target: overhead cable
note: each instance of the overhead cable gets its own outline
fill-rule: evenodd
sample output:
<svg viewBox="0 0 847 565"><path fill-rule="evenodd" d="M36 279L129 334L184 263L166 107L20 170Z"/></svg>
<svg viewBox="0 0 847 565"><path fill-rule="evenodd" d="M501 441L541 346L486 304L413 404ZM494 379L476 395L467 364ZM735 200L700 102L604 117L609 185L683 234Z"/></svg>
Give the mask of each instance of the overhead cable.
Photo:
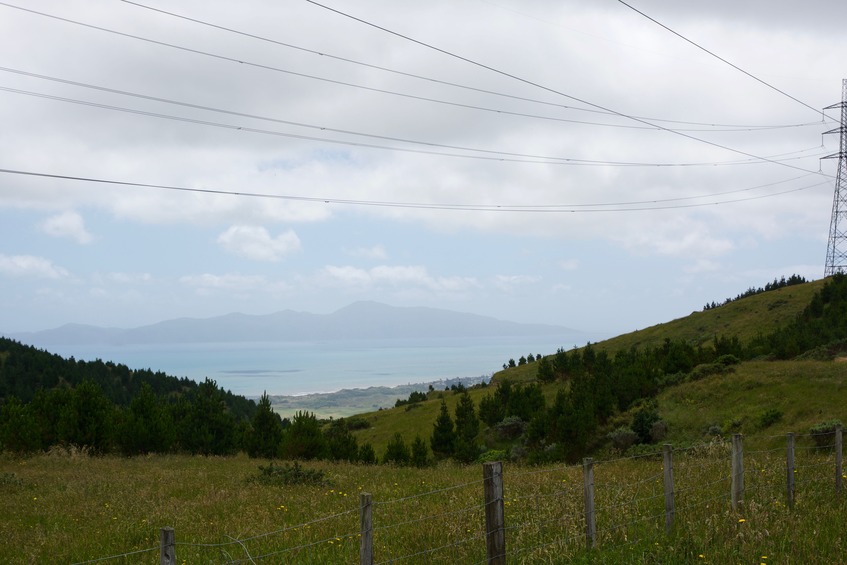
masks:
<svg viewBox="0 0 847 565"><path fill-rule="evenodd" d="M607 208L608 204L598 204L591 208L586 208L581 205L551 205L535 207L505 205L449 204L343 199L330 197L312 197L249 192L204 188L198 188L124 181L0 168L0 173L65 180L182 192L221 195L331 204L378 207L489 212L561 213L631 212L704 207L764 199L807 190L829 184L825 181L780 192L729 200L719 200L702 203L684 204L676 204L665 206L655 206L661 200L649 202L650 206L619 208Z"/></svg>
<svg viewBox="0 0 847 565"><path fill-rule="evenodd" d="M694 136L687 133L668 128L631 115L626 114L604 106L555 89L506 71L501 70L491 66L392 30L313 0L305 0L309 3L347 18L421 46L497 74L540 89L578 102L647 125L655 127L662 130L694 141L770 163L806 172L814 172L792 164L773 160L748 152Z"/></svg>
<svg viewBox="0 0 847 565"><path fill-rule="evenodd" d="M425 101L505 115L510 115L552 121L606 127L660 131L659 128L642 126L582 121L556 117L530 114L505 110L452 102L361 86L350 83L340 83L345 85ZM176 104L215 111L220 111L210 107L203 106L135 93L128 91L61 78L8 67L0 67L0 71L49 81L62 83L80 87L163 102L171 104ZM724 129L682 129L678 131L736 132L771 131L777 129L796 128L810 126L819 126L819 122L811 122L802 124L793 124L770 126L737 126ZM296 74L319 80L329 80L318 77ZM296 125L296 123L282 120L273 120Z"/></svg>
<svg viewBox="0 0 847 565"><path fill-rule="evenodd" d="M623 0L616 0L621 4L690 44L765 86L811 110L820 115L824 116L826 114L820 109L812 106L747 71L703 46L674 30ZM828 116L827 118L834 119Z"/></svg>
<svg viewBox="0 0 847 565"><path fill-rule="evenodd" d="M616 113L592 108L577 107L497 92L425 76L356 60L296 45L191 17L129 0L120 0L124 3L172 17L261 41L327 58L416 79L472 91L565 109L616 116ZM676 120L638 116L642 119L649 121L708 127L710 129L683 129L679 131L752 131L757 130L791 128L815 125L820 125L818 121L804 123L769 125L729 124ZM455 105L476 109L536 118L558 120L555 118L519 113L462 104ZM659 129L653 127L587 122L559 119L558 121L637 129ZM426 101L451 104L440 100L415 97ZM381 91L400 96L407 96L401 93Z"/></svg>
<svg viewBox="0 0 847 565"><path fill-rule="evenodd" d="M245 132L318 142L384 150L460 158L506 162L558 165L587 166L646 167L684 167L755 164L761 164L762 158L735 161L666 163L600 160L525 154L424 142L329 128L321 126L291 122L185 103L172 102L190 107L258 119L273 121L315 129L351 135L368 137L458 151L466 151L471 153L450 153L441 151L414 149L403 147L381 145L297 134L218 122L136 109L18 89L0 85L0 91L63 102L138 115ZM769 157L768 162L783 162L807 158L807 154L783 159L781 154ZM168 100L144 96L144 98L161 101Z"/></svg>

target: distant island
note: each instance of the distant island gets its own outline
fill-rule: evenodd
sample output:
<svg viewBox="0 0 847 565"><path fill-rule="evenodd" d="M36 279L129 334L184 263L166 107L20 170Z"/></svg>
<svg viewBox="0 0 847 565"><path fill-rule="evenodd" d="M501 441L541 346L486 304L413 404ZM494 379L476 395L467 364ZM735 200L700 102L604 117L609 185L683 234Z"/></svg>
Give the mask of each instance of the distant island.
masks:
<svg viewBox="0 0 847 565"><path fill-rule="evenodd" d="M55 345L109 345L258 342L285 342L396 338L405 339L538 336L581 333L576 330L558 325L517 323L480 315L426 307L397 307L370 301L360 301L326 315L287 310L264 315L252 315L235 313L209 318L180 318L129 329L113 328L76 324L68 324L54 329L6 335L10 338L40 347Z"/></svg>

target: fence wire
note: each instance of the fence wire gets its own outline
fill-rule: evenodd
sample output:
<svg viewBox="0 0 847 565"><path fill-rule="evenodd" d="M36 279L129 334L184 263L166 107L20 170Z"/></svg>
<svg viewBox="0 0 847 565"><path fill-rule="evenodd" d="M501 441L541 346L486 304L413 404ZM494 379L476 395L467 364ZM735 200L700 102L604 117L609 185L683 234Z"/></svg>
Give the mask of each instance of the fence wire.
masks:
<svg viewBox="0 0 847 565"><path fill-rule="evenodd" d="M587 476L582 464L539 469L507 468L503 475L502 503L506 518L502 526L507 541L505 555L508 563L549 563L581 558L588 547L595 546L624 555L633 548L660 546L667 529L677 522L705 524L720 528L741 528L749 521L765 523L789 504L820 504L832 499L836 466L835 444L821 443L821 439L811 434L795 436L793 467L789 466L785 446L749 451L743 454L743 487L737 509L731 504L732 478L732 456L730 443L720 440L672 451L673 492L666 493L665 482L669 478L662 452L594 462L592 474L594 537L588 535L585 499ZM378 564L397 563L485 563L486 507L482 494L484 480L475 480L407 496L372 501L374 562ZM360 508L356 507L305 522L249 536L229 536L227 541L203 543L175 543L180 560L231 563L254 563L265 560L293 563L358 563L361 534ZM159 549L151 548L85 561L78 565L130 558Z"/></svg>

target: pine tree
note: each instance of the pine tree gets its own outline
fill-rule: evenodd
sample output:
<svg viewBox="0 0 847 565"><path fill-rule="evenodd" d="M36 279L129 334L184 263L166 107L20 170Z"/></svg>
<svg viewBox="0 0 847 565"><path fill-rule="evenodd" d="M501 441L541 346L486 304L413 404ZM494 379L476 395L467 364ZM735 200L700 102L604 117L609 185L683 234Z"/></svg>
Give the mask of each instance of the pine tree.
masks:
<svg viewBox="0 0 847 565"><path fill-rule="evenodd" d="M282 436L282 427L280 417L274 412L268 395L265 391L259 401L256 412L253 417L246 439L246 451L250 457L272 459L278 452Z"/></svg>
<svg viewBox="0 0 847 565"><path fill-rule="evenodd" d="M470 462L476 459L478 452L476 438L479 432L480 423L478 419L473 401L468 393L464 392L461 396L457 405L455 415L455 421L456 435L454 455L459 460L465 462Z"/></svg>
<svg viewBox="0 0 847 565"><path fill-rule="evenodd" d="M436 458L445 458L453 455L455 447L456 434L453 422L450 416L445 400L442 399L439 416L437 417L430 440L430 446Z"/></svg>
<svg viewBox="0 0 847 565"><path fill-rule="evenodd" d="M283 457L291 459L317 459L324 456L326 444L325 439L321 431L320 424L314 414L310 412L297 411L291 423L285 430L281 447Z"/></svg>
<svg viewBox="0 0 847 565"><path fill-rule="evenodd" d="M387 445L385 454L382 462L387 464L392 463L402 466L405 466L409 464L411 460L411 453L401 434L397 432Z"/></svg>
<svg viewBox="0 0 847 565"><path fill-rule="evenodd" d="M555 370L553 366L546 357L538 356L536 379L541 382L548 383L555 380Z"/></svg>
<svg viewBox="0 0 847 565"><path fill-rule="evenodd" d="M422 468L427 466L429 462L428 457L428 448L425 441L417 434L411 446L411 461L413 465L419 468Z"/></svg>

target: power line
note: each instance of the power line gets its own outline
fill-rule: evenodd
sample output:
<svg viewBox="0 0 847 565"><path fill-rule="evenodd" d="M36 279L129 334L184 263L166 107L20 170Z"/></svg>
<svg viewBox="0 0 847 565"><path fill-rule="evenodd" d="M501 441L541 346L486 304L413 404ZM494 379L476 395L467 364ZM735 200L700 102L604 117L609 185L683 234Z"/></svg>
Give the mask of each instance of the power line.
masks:
<svg viewBox="0 0 847 565"><path fill-rule="evenodd" d="M692 40L674 30L638 9L629 4L623 0L616 0L621 4L656 24L669 32L708 54L767 87L811 110L824 117L825 113L818 108L813 107L782 90L747 71ZM833 118L826 116L832 120Z"/></svg>
<svg viewBox="0 0 847 565"><path fill-rule="evenodd" d="M219 109L212 107L183 102L87 83L6 67L0 67L0 71L49 81L62 83L85 88L184 106L278 122L305 127L317 127L323 130L351 133L323 126L312 126L284 120L264 117ZM345 85L424 101L489 112L498 114L532 118L553 121L596 126L659 131L658 128L620 124L592 122L523 113L440 100L414 95L367 87L350 83L340 83ZM678 131L708 131L712 132L771 131L777 129L796 128L810 126L818 126L820 122L808 122L810 123L769 126L734 127L727 129L687 129ZM297 73L298 75L319 80L331 80L318 77ZM368 136L389 139L395 139L385 136L367 134Z"/></svg>
<svg viewBox="0 0 847 565"><path fill-rule="evenodd" d="M685 138L752 158L806 172L813 172L791 164L771 160L748 152L710 141L653 123L580 98L516 75L452 52L392 30L374 23L320 3L315 0L306 0L308 3L392 35L475 66L534 87L553 93L589 106L612 113L616 115L678 135Z"/></svg>
<svg viewBox="0 0 847 565"><path fill-rule="evenodd" d="M360 61L311 49L191 17L129 0L120 0L124 3L172 17L235 34L284 47L373 69L430 82L467 90L566 109L615 116L615 112L570 106L488 90L434 78ZM681 129L677 131L750 131L789 128L817 125L821 122L812 122L797 124L765 125L749 125L683 121L639 116L643 120L686 125L704 126L710 129ZM659 129L654 127L587 122L554 118L506 111L461 104L455 104L459 106L513 115L593 125L639 129ZM412 96L426 101L449 104L449 102ZM407 96L401 93L387 92L399 96Z"/></svg>
<svg viewBox="0 0 847 565"><path fill-rule="evenodd" d="M196 188L65 175L0 168L0 173L64 180L96 183L138 188L146 188L182 192L233 196L356 206L464 211L495 212L552 213L585 213L650 211L714 206L769 198L807 190L828 184L826 181L769 194L728 200L719 200L702 203L655 206L663 200L645 201L631 204L651 204L651 206L616 208L607 208L607 206L620 206L626 203L583 205L574 204L564 205L547 205L532 207L521 205L436 204L407 202L346 199L327 197L312 197L248 192L203 188Z"/></svg>
<svg viewBox="0 0 847 565"><path fill-rule="evenodd" d="M514 153L394 138L286 121L207 107L140 95L144 98L245 117L272 121L316 129L359 136L363 136L439 148L473 152L479 154L461 154L382 145L318 137L236 125L148 111L12 88L0 85L0 90L16 94L144 116L245 132L327 143L374 149L459 158L507 162L558 165L585 166L650 167L686 167L755 164L761 164L761 158L745 160L716 162L661 163L595 160ZM769 162L780 163L809 157L804 155L776 160L780 155L769 157Z"/></svg>

